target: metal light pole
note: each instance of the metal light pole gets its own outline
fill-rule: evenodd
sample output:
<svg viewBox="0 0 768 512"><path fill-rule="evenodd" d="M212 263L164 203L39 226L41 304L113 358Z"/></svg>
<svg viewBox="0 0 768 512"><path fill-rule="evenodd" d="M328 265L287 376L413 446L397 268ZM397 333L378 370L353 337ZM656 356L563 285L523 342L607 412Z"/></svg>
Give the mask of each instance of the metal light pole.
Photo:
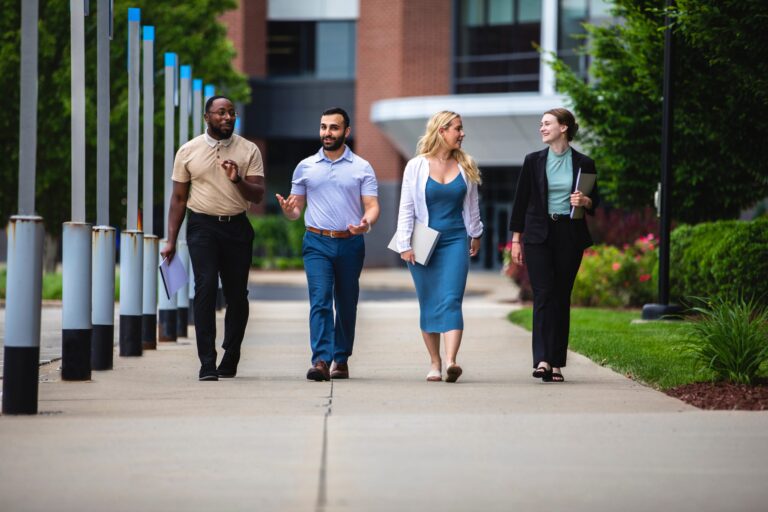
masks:
<svg viewBox="0 0 768 512"><path fill-rule="evenodd" d="M183 65L180 69L179 115L179 137L178 148L189 140L189 116L191 97L191 66ZM188 325L189 290L187 283L177 291L177 337L186 337ZM189 275L190 260L186 236L187 222L186 216L180 227L177 244L177 254Z"/></svg>
<svg viewBox="0 0 768 512"><path fill-rule="evenodd" d="M156 349L157 343L157 311L159 238L154 234L153 223L154 200L153 193L154 122L154 45L155 31L153 26L143 26L143 222L144 239L143 252L142 340L143 349Z"/></svg>
<svg viewBox="0 0 768 512"><path fill-rule="evenodd" d="M38 67L38 0L26 0L21 6L20 112L19 121L19 213L11 217L7 229L8 242L7 265L6 304L2 413L7 415L22 414L37 414L40 342L40 324L42 277L42 251L44 234L43 219L35 214L35 191L37 128Z"/></svg>
<svg viewBox="0 0 768 512"><path fill-rule="evenodd" d="M111 0L99 0L97 11L97 224L92 231L92 311L91 366L92 370L108 370L113 368L114 336L115 241L116 230L109 225L109 179L110 107L109 91L110 79L109 63L112 17Z"/></svg>
<svg viewBox="0 0 768 512"><path fill-rule="evenodd" d="M62 333L62 353L61 376L63 380L91 380L91 345L92 327L91 323L92 225L85 222L85 17L85 0L70 0L71 39L71 221L63 224Z"/></svg>
<svg viewBox="0 0 768 512"><path fill-rule="evenodd" d="M121 356L141 356L143 352L141 331L142 327L143 275L143 233L138 228L138 177L140 90L139 84L140 72L140 42L139 38L140 20L140 8L128 8L128 15L128 61L128 145L127 168L128 180L127 203L127 229L121 233L120 254L120 335L119 343Z"/></svg>
<svg viewBox="0 0 768 512"><path fill-rule="evenodd" d="M672 31L670 18L667 13L665 21L663 95L661 157L660 218L659 269L658 275L659 303L645 304L642 310L642 318L648 320L661 319L667 315L673 315L681 312L683 308L674 304L669 304L669 246L671 217L670 213L672 174L672 143L674 98L673 77L673 65L674 35ZM671 8L672 0L666 0L667 11Z"/></svg>
<svg viewBox="0 0 768 512"><path fill-rule="evenodd" d="M202 134L203 125L202 110L203 106L202 102L203 86L203 81L200 79L193 79L192 94L192 132L195 137ZM194 270L190 257L189 261L188 274L190 278L188 284L188 308L187 321L188 325L194 325L194 297L195 293Z"/></svg>
<svg viewBox="0 0 768 512"><path fill-rule="evenodd" d="M161 246L164 246L168 236L168 215L172 190L172 183L171 179L174 157L174 141L175 113L174 109L175 97L177 57L175 53L165 53L164 59L165 83L165 93L164 97L165 105L164 160L164 176L163 180L164 188L164 238L161 242ZM176 295L168 298L164 289L160 289L163 283L158 283L159 331L158 337L159 341L177 341L177 328Z"/></svg>

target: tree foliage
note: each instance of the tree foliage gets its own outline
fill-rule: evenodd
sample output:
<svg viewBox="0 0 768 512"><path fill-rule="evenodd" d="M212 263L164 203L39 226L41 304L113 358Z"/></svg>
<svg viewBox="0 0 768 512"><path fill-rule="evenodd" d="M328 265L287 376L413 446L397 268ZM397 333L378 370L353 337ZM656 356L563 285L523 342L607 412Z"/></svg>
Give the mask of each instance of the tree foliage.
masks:
<svg viewBox="0 0 768 512"><path fill-rule="evenodd" d="M123 200L127 195L127 11L128 7L141 7L141 24L155 26L155 125L154 166L155 202L162 204L163 147L164 141L164 52L178 53L180 64L192 66L193 76L215 85L218 93L222 91L236 101L248 101L250 91L245 78L230 66L236 50L226 37L226 28L216 20L222 13L235 7L235 0L187 0L183 2L159 2L148 0L114 0L114 34L111 42L110 73L110 223L124 228L126 211ZM61 225L70 218L71 137L70 72L70 21L69 2L58 0L39 0L38 107L36 209L44 218L47 232L60 233ZM4 222L17 211L18 173L21 0L0 0L3 15L0 19L0 87L3 91L0 146L5 157L0 172L0 215ZM90 0L91 13L86 19L86 174L87 220L95 221L96 197L96 11L98 2Z"/></svg>
<svg viewBox="0 0 768 512"><path fill-rule="evenodd" d="M670 12L674 31L672 216L678 220L691 223L722 218L732 218L768 194L768 160L759 157L760 145L768 140L768 47L760 36L768 20L768 4L763 0L676 0ZM590 80L586 83L560 60L554 62L559 89L572 98L575 110L586 130L582 142L598 162L601 173L601 190L614 205L638 209L650 204L660 176L664 19L664 0L616 0L614 14L620 22L599 26L587 25L587 43L583 50L591 59Z"/></svg>

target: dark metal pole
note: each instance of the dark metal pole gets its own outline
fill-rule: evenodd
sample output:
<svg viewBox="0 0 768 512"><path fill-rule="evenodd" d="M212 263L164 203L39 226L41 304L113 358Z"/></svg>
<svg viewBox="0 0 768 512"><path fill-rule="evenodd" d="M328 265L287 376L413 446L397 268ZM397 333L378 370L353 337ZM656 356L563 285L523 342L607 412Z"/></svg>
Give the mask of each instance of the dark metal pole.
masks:
<svg viewBox="0 0 768 512"><path fill-rule="evenodd" d="M665 18L665 28L663 74L663 89L661 155L660 223L659 263L658 282L658 304L645 304L642 311L642 318L647 320L660 319L666 315L680 313L680 306L669 304L670 294L669 287L670 233L671 217L670 213L672 177L672 146L674 95L673 84L673 73L674 37L671 25L671 20L667 11ZM668 12L672 6L672 0L666 0L666 8Z"/></svg>
<svg viewBox="0 0 768 512"><path fill-rule="evenodd" d="M97 225L92 228L92 315L91 370L109 370L113 368L114 337L114 300L115 278L116 229L109 225L109 160L110 74L109 65L112 16L112 0L99 0L97 10Z"/></svg>

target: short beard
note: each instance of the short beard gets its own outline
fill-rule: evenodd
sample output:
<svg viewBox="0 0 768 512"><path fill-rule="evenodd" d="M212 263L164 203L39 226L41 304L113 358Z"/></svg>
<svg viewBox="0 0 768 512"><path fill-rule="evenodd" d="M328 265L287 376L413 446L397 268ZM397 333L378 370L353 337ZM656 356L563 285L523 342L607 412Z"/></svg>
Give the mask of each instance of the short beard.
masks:
<svg viewBox="0 0 768 512"><path fill-rule="evenodd" d="M343 134L342 136L335 140L330 146L326 146L326 143L322 137L321 139L321 143L324 149L328 151L335 151L341 148L345 143L346 138Z"/></svg>
<svg viewBox="0 0 768 512"><path fill-rule="evenodd" d="M217 127L213 125L209 124L208 126L208 130L211 135L215 135L221 139L226 139L230 138L235 128L230 129L228 134L224 132L224 131Z"/></svg>

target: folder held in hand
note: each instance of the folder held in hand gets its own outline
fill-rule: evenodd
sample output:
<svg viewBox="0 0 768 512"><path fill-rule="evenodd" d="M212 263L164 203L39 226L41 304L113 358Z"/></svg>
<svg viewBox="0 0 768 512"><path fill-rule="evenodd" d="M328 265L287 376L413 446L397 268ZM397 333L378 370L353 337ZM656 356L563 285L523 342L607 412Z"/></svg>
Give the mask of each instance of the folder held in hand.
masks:
<svg viewBox="0 0 768 512"><path fill-rule="evenodd" d="M159 266L160 273L168 299L170 300L172 296L188 282L189 278L185 268L177 254L169 262L167 258L163 259Z"/></svg>

